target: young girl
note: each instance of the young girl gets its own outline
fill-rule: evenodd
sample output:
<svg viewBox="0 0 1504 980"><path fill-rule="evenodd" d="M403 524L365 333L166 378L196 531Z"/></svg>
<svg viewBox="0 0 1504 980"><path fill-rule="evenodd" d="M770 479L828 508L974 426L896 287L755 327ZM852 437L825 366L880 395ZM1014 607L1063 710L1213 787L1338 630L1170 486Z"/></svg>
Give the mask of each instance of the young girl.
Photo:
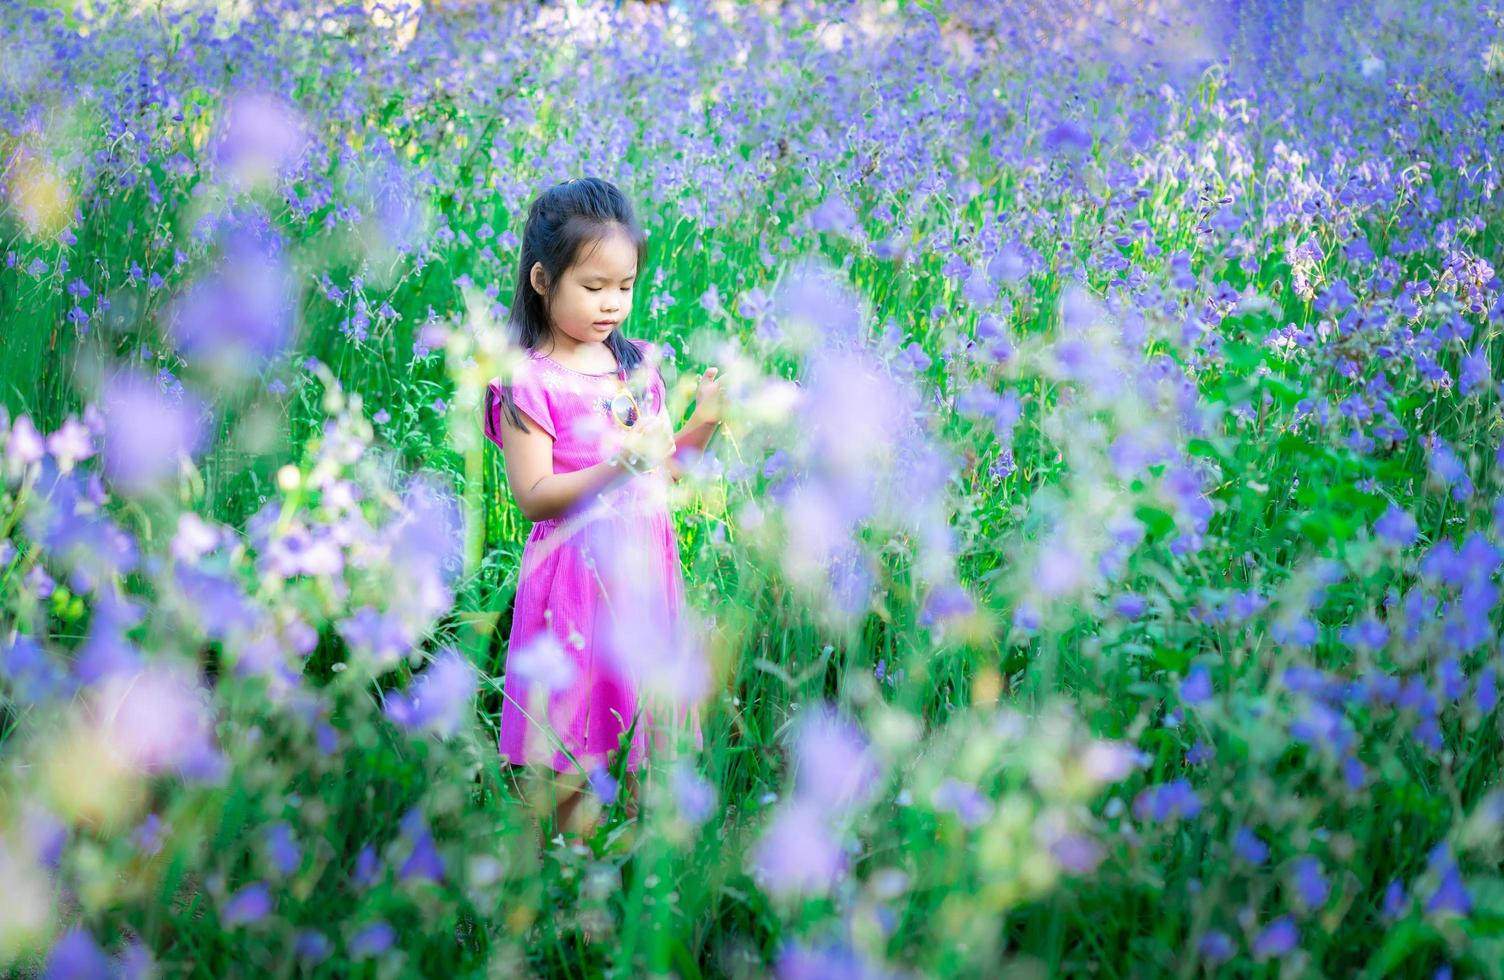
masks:
<svg viewBox="0 0 1504 980"><path fill-rule="evenodd" d="M667 506L667 478L679 479L681 454L702 451L720 420L721 388L713 366L699 377L694 412L678 434L669 429L664 386L646 344L623 336L646 239L621 191L606 181L586 177L554 185L529 207L508 327L512 344L526 354L507 381L493 380L487 389L485 435L503 449L508 488L533 526L525 544L507 655L498 751L514 768L538 764L553 771L558 785L557 827L566 830L588 777L615 761L624 733L632 732L624 765L631 814L640 792L636 778L648 741L660 721L640 695L637 669L644 657L668 656L685 598L673 521ZM696 714L689 719L696 747L704 746Z"/></svg>

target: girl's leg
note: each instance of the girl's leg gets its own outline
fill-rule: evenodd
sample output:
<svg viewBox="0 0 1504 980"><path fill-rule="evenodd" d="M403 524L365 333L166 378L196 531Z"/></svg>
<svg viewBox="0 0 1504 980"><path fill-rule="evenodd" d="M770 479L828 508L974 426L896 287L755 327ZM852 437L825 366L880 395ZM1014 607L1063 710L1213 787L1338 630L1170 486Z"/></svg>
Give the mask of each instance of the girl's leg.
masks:
<svg viewBox="0 0 1504 980"><path fill-rule="evenodd" d="M621 788L624 795L623 800L623 807L627 818L634 818L638 815L641 797L640 782L637 771L628 771L624 773Z"/></svg>
<svg viewBox="0 0 1504 980"><path fill-rule="evenodd" d="M561 774L555 779L555 826L559 832L576 832L573 822L575 811L584 798L585 788Z"/></svg>

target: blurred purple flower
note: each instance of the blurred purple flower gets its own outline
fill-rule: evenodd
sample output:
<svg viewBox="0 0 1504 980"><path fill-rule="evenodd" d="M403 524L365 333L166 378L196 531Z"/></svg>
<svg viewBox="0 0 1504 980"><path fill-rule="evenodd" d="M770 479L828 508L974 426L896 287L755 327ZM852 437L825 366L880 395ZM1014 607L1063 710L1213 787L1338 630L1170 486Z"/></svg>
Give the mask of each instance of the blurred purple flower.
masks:
<svg viewBox="0 0 1504 980"><path fill-rule="evenodd" d="M399 881L420 878L438 882L444 878L445 864L438 852L421 809L415 806L405 813L400 823L402 836L412 846L409 855L400 868L397 877Z"/></svg>
<svg viewBox="0 0 1504 980"><path fill-rule="evenodd" d="M1168 820L1193 818L1201 812L1202 802L1186 779L1176 779L1165 783L1146 787L1138 793L1133 802L1133 814L1138 821L1160 823Z"/></svg>
<svg viewBox="0 0 1504 980"><path fill-rule="evenodd" d="M753 850L752 861L757 875L772 894L785 896L799 894L828 892L846 869L846 858L823 813L813 804L796 801L781 808Z"/></svg>
<svg viewBox="0 0 1504 980"><path fill-rule="evenodd" d="M1143 754L1129 743L1115 740L1096 740L1088 745L1082 756L1082 768L1096 781L1104 783L1116 782L1124 778L1137 766L1142 764Z"/></svg>
<svg viewBox="0 0 1504 980"><path fill-rule="evenodd" d="M1426 901L1425 910L1427 915L1438 913L1466 916L1471 913L1473 906L1472 898L1462 880L1459 869L1447 844L1443 842L1434 847L1428 858L1428 870L1434 874L1439 872L1440 876L1436 889Z"/></svg>
<svg viewBox="0 0 1504 980"><path fill-rule="evenodd" d="M1388 885L1385 890L1382 902L1382 914L1384 918L1392 922L1402 916L1408 903L1404 885L1398 880L1393 880Z"/></svg>
<svg viewBox="0 0 1504 980"><path fill-rule="evenodd" d="M28 414L23 414L14 419L6 445L6 455L13 472L19 473L21 469L40 462L47 450L43 439Z"/></svg>
<svg viewBox="0 0 1504 980"><path fill-rule="evenodd" d="M1255 961L1262 962L1272 957L1283 957L1296 947L1299 937L1294 921L1288 916L1277 919L1268 925L1255 939L1252 950Z"/></svg>
<svg viewBox="0 0 1504 980"><path fill-rule="evenodd" d="M1294 873L1296 892L1306 909L1318 909L1325 903L1330 893L1330 886L1318 860L1314 857L1307 855L1300 858L1295 862Z"/></svg>
<svg viewBox="0 0 1504 980"><path fill-rule="evenodd" d="M395 940L395 931L385 920L378 920L363 927L352 936L348 945L350 956L354 959L358 960L376 956L391 948Z"/></svg>
<svg viewBox="0 0 1504 980"><path fill-rule="evenodd" d="M273 864L283 876L290 875L296 871L301 861L301 850L294 839L292 827L285 821L277 821L269 826L265 832L267 850Z"/></svg>
<svg viewBox="0 0 1504 980"><path fill-rule="evenodd" d="M266 884L258 881L246 885L237 891L225 905L221 918L222 923L227 926L238 925L257 922L265 918L270 913L273 902Z"/></svg>
<svg viewBox="0 0 1504 980"><path fill-rule="evenodd" d="M161 393L156 383L132 370L113 376L106 384L103 395L105 426L103 453L105 473L118 488L130 493L144 492L176 472L180 460L197 454L205 445L204 404L186 393L177 401Z"/></svg>
<svg viewBox="0 0 1504 980"><path fill-rule="evenodd" d="M598 761L588 774L589 784L592 790L605 806L610 806L617 799L619 784L604 763Z"/></svg>
<svg viewBox="0 0 1504 980"><path fill-rule="evenodd" d="M366 889L377 882L382 864L372 845L365 845L358 854L352 876L357 885Z"/></svg>
<svg viewBox="0 0 1504 980"><path fill-rule="evenodd" d="M1086 835L1078 833L1065 833L1053 841L1050 846L1051 854L1063 869L1074 874L1083 875L1092 873L1101 863L1105 855L1102 845L1094 839Z"/></svg>
<svg viewBox="0 0 1504 980"><path fill-rule="evenodd" d="M185 665L155 660L130 674L110 674L96 691L97 716L104 726L111 748L139 769L154 774L173 768L185 776L213 780L222 772L225 761L215 746L210 693L200 686L197 672Z"/></svg>
<svg viewBox="0 0 1504 980"><path fill-rule="evenodd" d="M1180 687L1180 696L1187 704L1196 705L1202 704L1211 699L1214 694L1209 669L1203 664L1198 664L1193 666Z"/></svg>
<svg viewBox="0 0 1504 980"><path fill-rule="evenodd" d="M1240 827L1234 838L1234 849L1241 859L1254 866L1262 865L1269 855L1269 847L1249 827Z"/></svg>
<svg viewBox="0 0 1504 980"><path fill-rule="evenodd" d="M294 947L295 953L299 959L311 965L315 965L326 959L333 951L333 942L322 933L312 929L306 929L299 932Z"/></svg>
<svg viewBox="0 0 1504 980"><path fill-rule="evenodd" d="M256 374L267 362L283 353L292 339L296 304L296 290L291 268L280 252L245 233L235 233L218 267L186 290L168 312L168 326L185 360L209 370L217 381L239 380Z"/></svg>
<svg viewBox="0 0 1504 980"><path fill-rule="evenodd" d="M95 941L89 932L81 927L76 926L67 931L53 948L48 958L43 975L46 980L110 980L115 974L110 959Z"/></svg>
<svg viewBox="0 0 1504 980"><path fill-rule="evenodd" d="M388 694L386 714L397 724L409 730L428 730L445 737L453 736L468 716L478 684L478 675L473 665L452 647L445 647L436 655L427 669L414 680L409 694L394 692Z"/></svg>
<svg viewBox="0 0 1504 980"><path fill-rule="evenodd" d="M92 457L95 451L90 431L75 417L69 416L60 428L47 437L46 443L47 449L57 462L61 472L67 473L75 463Z"/></svg>
<svg viewBox="0 0 1504 980"><path fill-rule="evenodd" d="M560 691L569 688L578 673L578 669L559 641L548 631L539 634L522 648L511 652L507 656L506 669L532 684L536 684L549 691Z"/></svg>
<svg viewBox="0 0 1504 980"><path fill-rule="evenodd" d="M1058 151L1072 155L1088 152L1092 145L1092 138L1090 133L1077 123L1067 120L1063 120L1056 123L1043 133L1042 146L1047 150Z"/></svg>
<svg viewBox="0 0 1504 980"><path fill-rule="evenodd" d="M881 773L878 763L861 731L827 704L822 704L806 711L798 728L795 751L795 790L797 798L834 817L865 806L876 790Z"/></svg>
<svg viewBox="0 0 1504 980"><path fill-rule="evenodd" d="M882 970L866 960L860 953L845 942L825 943L808 945L795 941L781 950L774 966L775 980L879 980L886 975Z"/></svg>
<svg viewBox="0 0 1504 980"><path fill-rule="evenodd" d="M1212 963L1217 964L1223 963L1230 959L1236 952L1236 944L1228 934L1219 930L1210 930L1201 939L1198 948L1202 956Z"/></svg>
<svg viewBox="0 0 1504 980"><path fill-rule="evenodd" d="M245 185L274 180L298 161L309 143L307 127L298 111L284 99L266 92L242 91L231 96L225 101L214 141L214 161L224 168L235 183Z"/></svg>
<svg viewBox="0 0 1504 980"><path fill-rule="evenodd" d="M1392 504L1374 524L1374 530L1382 540L1401 548L1408 547L1414 543L1418 535L1418 526L1414 518L1406 511Z"/></svg>
<svg viewBox="0 0 1504 980"><path fill-rule="evenodd" d="M681 759L676 761L671 771L670 785L679 815L690 824L697 826L709 818L715 804L715 790L711 783L700 775L689 762Z"/></svg>
<svg viewBox="0 0 1504 980"><path fill-rule="evenodd" d="M16 636L0 654L0 677L11 683L13 695L20 703L38 707L54 701L72 696L74 688L65 669L39 646L35 639L23 633Z"/></svg>
<svg viewBox="0 0 1504 980"><path fill-rule="evenodd" d="M772 316L787 334L799 341L801 347L844 348L856 345L861 339L861 322L859 298L851 287L824 266L807 260L796 266L780 281L772 299Z"/></svg>
<svg viewBox="0 0 1504 980"><path fill-rule="evenodd" d="M829 192L825 198L810 214L811 227L817 232L830 233L844 237L862 239L862 230L855 212L844 196L837 192Z"/></svg>
<svg viewBox="0 0 1504 980"><path fill-rule="evenodd" d="M165 837L166 825L158 814L154 812L148 814L141 824L132 831L131 838L132 843L145 855L154 855L160 852Z"/></svg>
<svg viewBox="0 0 1504 980"><path fill-rule="evenodd" d="M931 797L931 802L936 811L952 813L964 825L970 828L978 827L989 818L994 805L972 785L947 776L937 787Z"/></svg>
<svg viewBox="0 0 1504 980"><path fill-rule="evenodd" d="M401 618L394 614L383 614L369 606L364 606L337 625L338 631L355 654L369 659L377 669L390 668L412 648L415 638Z"/></svg>

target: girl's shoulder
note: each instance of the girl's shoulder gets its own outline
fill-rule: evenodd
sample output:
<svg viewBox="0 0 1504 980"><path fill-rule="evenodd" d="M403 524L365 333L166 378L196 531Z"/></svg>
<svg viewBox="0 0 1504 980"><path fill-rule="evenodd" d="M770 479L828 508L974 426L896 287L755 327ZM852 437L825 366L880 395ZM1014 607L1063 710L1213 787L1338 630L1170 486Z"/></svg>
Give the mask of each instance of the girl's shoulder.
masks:
<svg viewBox="0 0 1504 980"><path fill-rule="evenodd" d="M646 361L656 370L665 357L665 347L649 340L641 338L628 338L631 343L641 351Z"/></svg>

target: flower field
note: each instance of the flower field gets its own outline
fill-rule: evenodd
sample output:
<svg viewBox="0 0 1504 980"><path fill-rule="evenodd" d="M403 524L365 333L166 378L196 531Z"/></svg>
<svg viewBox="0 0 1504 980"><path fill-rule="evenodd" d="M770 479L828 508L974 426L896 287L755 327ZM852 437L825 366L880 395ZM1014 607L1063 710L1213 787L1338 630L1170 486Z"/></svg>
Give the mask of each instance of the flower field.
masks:
<svg viewBox="0 0 1504 980"><path fill-rule="evenodd" d="M1504 282L1504 7L1446 2L1000 4L973 0L375 4L15 0L0 9L0 966L14 976L1504 977L1504 788L1500 788L1500 574L1504 567ZM524 356L506 333L528 203L551 184L585 175L619 185L649 234L628 336L650 341L677 422L709 365L726 388L725 422L671 493L692 616L632 655L654 696L700 712L704 749L672 744L651 762L633 815L620 768L589 771L589 834L538 841L544 784L503 770L496 745L507 664L546 672L549 650L507 650L526 521L481 426L485 390Z"/></svg>

